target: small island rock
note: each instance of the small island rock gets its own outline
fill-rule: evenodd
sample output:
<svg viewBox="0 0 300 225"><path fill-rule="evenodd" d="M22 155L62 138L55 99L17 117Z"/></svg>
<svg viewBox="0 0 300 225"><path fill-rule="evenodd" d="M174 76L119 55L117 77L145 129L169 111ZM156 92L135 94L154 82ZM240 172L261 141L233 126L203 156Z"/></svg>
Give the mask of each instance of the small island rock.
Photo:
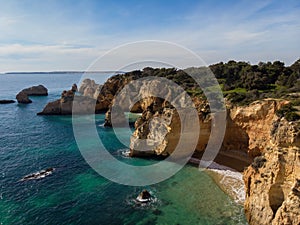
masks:
<svg viewBox="0 0 300 225"><path fill-rule="evenodd" d="M150 201L152 196L151 195L149 192L150 191L144 190L138 195L137 199L136 197L137 201L142 202L146 202Z"/></svg>
<svg viewBox="0 0 300 225"><path fill-rule="evenodd" d="M21 91L28 95L31 96L29 95L36 96L47 96L48 94L48 89L42 85L37 85L39 86L33 86L29 88L24 89Z"/></svg>
<svg viewBox="0 0 300 225"><path fill-rule="evenodd" d="M20 103L25 104L32 103L28 96L47 96L48 94L48 89L42 85L37 85L39 86L33 86L29 88L24 89L17 94L16 97L16 98L19 104Z"/></svg>

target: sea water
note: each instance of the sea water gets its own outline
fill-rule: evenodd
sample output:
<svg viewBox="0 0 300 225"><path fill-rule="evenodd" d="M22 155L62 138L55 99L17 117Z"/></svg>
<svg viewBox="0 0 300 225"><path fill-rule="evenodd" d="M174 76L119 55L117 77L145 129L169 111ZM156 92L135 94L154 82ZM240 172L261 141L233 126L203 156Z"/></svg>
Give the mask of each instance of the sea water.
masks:
<svg viewBox="0 0 300 225"><path fill-rule="evenodd" d="M26 105L14 103L0 106L0 224L23 224L75 224L149 224L226 225L247 224L244 216L243 207L223 192L210 176L206 172L201 172L195 167L188 165L172 177L160 183L145 187L135 187L121 185L110 181L96 173L86 162L78 149L73 133L71 116L37 116L36 113L41 111L47 102L58 99L62 91L70 88L73 83L79 83L82 74L63 73L61 74L10 74L0 75L0 99L14 99L16 95L21 89L35 85L42 84L48 88L49 96L30 97L34 103ZM134 165L145 165L151 163L151 160L124 157L120 153L126 146L122 145L115 137L112 128L103 128L104 115L96 115L96 123L97 131L112 155L121 161ZM48 167L55 167L53 174L42 179L23 182L18 181L25 175L47 168ZM136 205L134 199L144 188L148 189L155 197L155 201L147 205ZM126 130L121 134L130 138L130 131ZM109 74L103 74L104 81Z"/></svg>

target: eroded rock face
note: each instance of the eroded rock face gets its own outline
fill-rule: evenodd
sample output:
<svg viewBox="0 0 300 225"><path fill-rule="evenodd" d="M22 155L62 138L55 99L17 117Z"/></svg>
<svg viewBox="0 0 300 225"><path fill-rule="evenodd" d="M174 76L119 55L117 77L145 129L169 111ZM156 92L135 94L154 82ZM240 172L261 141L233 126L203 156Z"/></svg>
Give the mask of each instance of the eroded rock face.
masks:
<svg viewBox="0 0 300 225"><path fill-rule="evenodd" d="M299 122L289 122L284 119L277 118L275 111L287 103L286 101L270 99L265 99L253 103L248 106L229 107L227 122L227 127L221 151L232 157L244 160L247 158L252 159L256 157L253 163L244 173L244 178L247 194L245 204L245 212L250 225L274 225L283 224L290 225L299 224L300 220L300 201L299 197L300 181L300 135ZM174 150L178 142L180 135L180 120L174 108L165 106L163 102L155 102L154 98L150 100L156 108L148 107L144 111L141 118L136 121L135 127L136 129L131 138L131 151L133 156L144 156L148 154L161 155L170 155ZM212 116L207 109L205 102L198 102L197 107L199 113L200 133L196 150L200 152L204 150L208 141L211 129L211 120ZM156 144L152 150L147 152L135 150L144 148L139 146L139 140L146 139L152 144Z"/></svg>
<svg viewBox="0 0 300 225"><path fill-rule="evenodd" d="M244 172L244 179L246 190L245 213L250 225L277 225L281 224L286 225L295 225L300 224L300 161L300 148L298 147L282 148L278 147L274 147L258 159L260 162L255 163Z"/></svg>
<svg viewBox="0 0 300 225"><path fill-rule="evenodd" d="M250 106L237 107L233 107L228 110L227 125L226 131L221 149L225 153L231 154L236 158L240 157L241 158L249 156L249 159L262 154L267 146L271 144L271 131L278 120L275 111L285 104L285 102L269 99L253 102ZM148 134L157 130L159 128L153 127L149 130L149 126L147 122L154 118L168 118L168 134L170 140L164 140L168 144L164 147L169 149L168 153L170 153L176 144L176 140L180 137L180 119L176 113L170 109L168 111L164 102L155 102L154 99L149 99L156 107L156 109L151 109L148 107L143 113L142 118L137 121L136 126L136 130L133 136L138 138L147 137ZM208 142L211 130L211 120L212 116L209 111L209 107L206 101L197 99L196 104L200 125L200 133L196 151L204 151ZM274 138L274 141L279 140L281 144L290 142L291 136L287 137L283 137L284 130L286 126L279 123L276 129L280 129L282 134L281 137ZM157 139L165 135L162 130L161 134L157 133ZM151 102L147 104L151 106ZM278 136L280 134L276 132ZM174 139L174 142L170 139Z"/></svg>
<svg viewBox="0 0 300 225"><path fill-rule="evenodd" d="M289 122L284 119L275 118L271 129L269 142L266 144L264 153L259 157L255 158L254 162L244 173L244 178L246 190L245 212L250 225L258 224L265 225L289 225L300 224L300 196L299 192L300 180L300 122Z"/></svg>
<svg viewBox="0 0 300 225"><path fill-rule="evenodd" d="M33 86L29 88L23 89L22 92L24 92L26 94L30 96L30 95L35 96L46 96L48 95L48 91L47 88L42 85L37 85L39 86Z"/></svg>
<svg viewBox="0 0 300 225"><path fill-rule="evenodd" d="M60 99L49 103L45 106L42 112L38 113L38 115L62 115L81 114L90 114L95 113L95 110L96 100L89 97L83 96L75 96L75 89L74 84L71 89L72 90L67 91L63 91Z"/></svg>
<svg viewBox="0 0 300 225"><path fill-rule="evenodd" d="M18 103L27 104L32 103L32 99L31 101L28 96L25 92L22 91L20 92L16 95L16 100L17 98Z"/></svg>
<svg viewBox="0 0 300 225"><path fill-rule="evenodd" d="M18 103L29 104L27 103L32 103L28 96L47 96L48 94L48 90L42 85L37 85L39 86L35 86L28 88L24 89L21 91L16 95L16 100L17 98Z"/></svg>
<svg viewBox="0 0 300 225"><path fill-rule="evenodd" d="M248 152L250 156L254 157L258 156L265 151L266 147L271 144L272 135L270 131L273 129L275 123L278 119L275 112L284 105L288 103L287 101L280 101L272 99L266 99L264 100L256 101L252 103L248 106L240 107L233 107L230 111L230 118L238 128L247 134L248 138ZM281 142L285 141L287 137L284 137Z"/></svg>
<svg viewBox="0 0 300 225"><path fill-rule="evenodd" d="M204 150L210 133L210 126L208 122L210 120L210 116L204 116L209 114L208 113L209 108L205 107L205 102L199 103L196 108L188 107L186 100L182 100L181 103L177 102L177 109L167 101L160 98L153 98L145 98L141 103L141 108L144 109L141 117L135 122L135 129L136 129L131 138L131 152L133 156L154 155L168 156L175 150L179 142L180 137L185 136L183 141L187 141L187 145L196 140L195 144L197 149ZM195 136L198 126L196 120L199 120L201 130L199 136ZM188 154L183 151L182 150L183 155ZM187 127L181 128L182 124ZM197 143L198 137L201 141ZM146 140L145 142L141 142L141 140ZM149 149L149 151L145 151L144 149ZM203 107L200 107L201 103ZM191 111L195 109L195 112ZM194 140L187 140L192 139Z"/></svg>
<svg viewBox="0 0 300 225"><path fill-rule="evenodd" d="M83 80L83 81L80 86L79 91L83 96L86 96L92 98L97 99L98 96L102 87L102 85L98 84L95 83L95 81L87 78L88 79ZM77 90L77 85L76 88Z"/></svg>

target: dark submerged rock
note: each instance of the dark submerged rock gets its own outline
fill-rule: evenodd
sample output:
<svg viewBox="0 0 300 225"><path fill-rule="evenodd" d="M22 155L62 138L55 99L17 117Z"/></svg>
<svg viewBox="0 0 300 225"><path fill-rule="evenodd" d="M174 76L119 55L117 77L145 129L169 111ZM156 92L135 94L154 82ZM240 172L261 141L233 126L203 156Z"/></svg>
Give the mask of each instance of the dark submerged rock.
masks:
<svg viewBox="0 0 300 225"><path fill-rule="evenodd" d="M13 100L0 100L0 104L8 104L15 103L15 101Z"/></svg>

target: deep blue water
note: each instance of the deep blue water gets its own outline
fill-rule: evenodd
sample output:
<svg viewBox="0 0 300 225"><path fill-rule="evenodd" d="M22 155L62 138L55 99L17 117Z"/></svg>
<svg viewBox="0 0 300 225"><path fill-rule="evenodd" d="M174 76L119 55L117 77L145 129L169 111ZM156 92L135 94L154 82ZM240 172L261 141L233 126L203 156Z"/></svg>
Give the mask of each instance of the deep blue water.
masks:
<svg viewBox="0 0 300 225"><path fill-rule="evenodd" d="M81 78L81 74L10 74L8 75L0 75L0 99L14 99L16 94L22 89L33 85L42 84L48 88L50 96L38 97L31 97L34 103L27 105L16 104L0 105L0 194L0 224L23 224L142 224L188 224L211 225L246 224L242 207L236 203L221 190L207 174L194 167L186 166L173 177L163 182L147 187L156 197L157 201L145 207L140 207L134 204L133 200L144 187L138 187L126 186L114 183L100 176L86 163L77 147L73 133L71 116L37 116L36 113L41 111L47 102L59 98L62 90L70 88L73 83L78 83ZM115 139L112 129L96 126L99 134L108 149L117 159L134 165L147 164L150 160L140 159L125 159L117 152L125 147ZM25 175L49 167L57 168L53 174L43 179L24 182L18 182ZM104 121L104 115L96 115L96 123L101 125ZM125 131L122 135L130 137L130 132Z"/></svg>

